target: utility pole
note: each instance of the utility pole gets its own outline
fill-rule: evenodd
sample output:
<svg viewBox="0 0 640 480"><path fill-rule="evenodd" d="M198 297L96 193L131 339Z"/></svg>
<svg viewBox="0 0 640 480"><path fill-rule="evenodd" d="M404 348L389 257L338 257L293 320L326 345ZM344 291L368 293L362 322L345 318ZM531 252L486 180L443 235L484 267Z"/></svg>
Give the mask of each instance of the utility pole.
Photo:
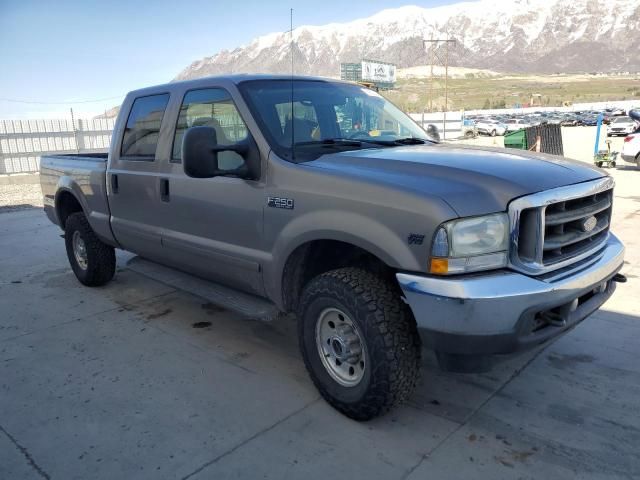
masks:
<svg viewBox="0 0 640 480"><path fill-rule="evenodd" d="M429 106L429 111L433 112L433 74L435 51L439 43L445 43L445 91L444 119L443 126L443 138L446 138L446 111L448 108L448 74L449 52L449 45L457 41L453 39L450 39L448 35L443 39L434 39L432 34L431 39L424 39L423 42L424 46L429 45L430 53L430 73Z"/></svg>
<svg viewBox="0 0 640 480"><path fill-rule="evenodd" d="M425 40L423 41L425 45L429 42L430 62L430 79L429 86L430 84L429 93L429 112L432 112L433 108L433 78L434 50L435 46L434 44L433 33L429 41Z"/></svg>

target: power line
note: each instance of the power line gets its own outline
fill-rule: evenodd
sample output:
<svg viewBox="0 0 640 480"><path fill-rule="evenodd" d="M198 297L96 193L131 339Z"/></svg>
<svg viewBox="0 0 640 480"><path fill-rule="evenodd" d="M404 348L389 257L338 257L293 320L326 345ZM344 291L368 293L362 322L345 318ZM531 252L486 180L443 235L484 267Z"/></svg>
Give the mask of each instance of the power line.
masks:
<svg viewBox="0 0 640 480"><path fill-rule="evenodd" d="M95 103L103 101L118 99L122 98L121 94L120 96L116 96L92 100L70 101L64 101L54 102L23 100L13 99L0 97L0 101L8 102L13 103L34 104L49 105L65 105L74 104Z"/></svg>

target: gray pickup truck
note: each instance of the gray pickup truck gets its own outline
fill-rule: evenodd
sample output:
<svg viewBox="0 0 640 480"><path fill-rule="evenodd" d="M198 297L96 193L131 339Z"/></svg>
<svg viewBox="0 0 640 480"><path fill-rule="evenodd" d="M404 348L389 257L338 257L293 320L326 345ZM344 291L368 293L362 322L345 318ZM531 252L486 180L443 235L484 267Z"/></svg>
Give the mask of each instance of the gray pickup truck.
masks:
<svg viewBox="0 0 640 480"><path fill-rule="evenodd" d="M623 264L624 246L610 231L614 181L605 172L582 163L535 153L444 145L377 93L357 85L318 78L235 75L168 84L131 92L122 104L108 155L54 155L41 158L41 179L46 215L63 229L68 257L76 277L87 286L105 285L114 276L116 247L199 278L265 299L280 311L296 314L301 352L311 378L324 398L339 411L358 420L372 419L407 398L418 380L422 345L433 349L442 368L454 371L486 371L498 357L542 344L572 328L602 305L625 278L619 271Z"/></svg>

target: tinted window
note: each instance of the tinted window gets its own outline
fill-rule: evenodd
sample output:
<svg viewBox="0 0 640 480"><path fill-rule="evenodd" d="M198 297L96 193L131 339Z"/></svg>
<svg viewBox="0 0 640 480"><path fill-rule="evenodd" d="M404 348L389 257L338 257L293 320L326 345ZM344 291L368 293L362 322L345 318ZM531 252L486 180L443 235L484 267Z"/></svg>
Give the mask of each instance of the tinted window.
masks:
<svg viewBox="0 0 640 480"><path fill-rule="evenodd" d="M129 115L124 133L121 150L121 156L126 157L135 157L142 160L154 160L162 120L169 98L169 94L163 94L137 98L134 102Z"/></svg>
<svg viewBox="0 0 640 480"><path fill-rule="evenodd" d="M230 145L246 139L248 134L247 127L238 112L227 90L217 88L194 90L187 93L184 98L178 118L173 146L172 162L181 162L182 141L185 131L193 126L206 126L216 129L217 143L221 145ZM218 165L221 170L230 170L240 167L244 161L240 155L231 151L226 151L218 153Z"/></svg>

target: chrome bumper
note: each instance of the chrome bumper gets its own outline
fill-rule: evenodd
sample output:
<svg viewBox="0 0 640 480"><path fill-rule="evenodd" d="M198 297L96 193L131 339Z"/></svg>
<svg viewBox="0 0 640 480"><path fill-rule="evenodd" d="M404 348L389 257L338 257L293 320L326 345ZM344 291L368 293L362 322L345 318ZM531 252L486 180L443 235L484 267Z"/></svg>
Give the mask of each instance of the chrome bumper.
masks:
<svg viewBox="0 0 640 480"><path fill-rule="evenodd" d="M533 277L507 270L454 277L421 276L399 273L397 279L415 318L424 343L440 352L469 355L509 353L542 343L574 326L602 305L613 293L616 283L610 279L622 268L625 246L611 233L604 248L596 255L575 265L543 276ZM540 315L546 315L551 311L556 321L540 329Z"/></svg>

